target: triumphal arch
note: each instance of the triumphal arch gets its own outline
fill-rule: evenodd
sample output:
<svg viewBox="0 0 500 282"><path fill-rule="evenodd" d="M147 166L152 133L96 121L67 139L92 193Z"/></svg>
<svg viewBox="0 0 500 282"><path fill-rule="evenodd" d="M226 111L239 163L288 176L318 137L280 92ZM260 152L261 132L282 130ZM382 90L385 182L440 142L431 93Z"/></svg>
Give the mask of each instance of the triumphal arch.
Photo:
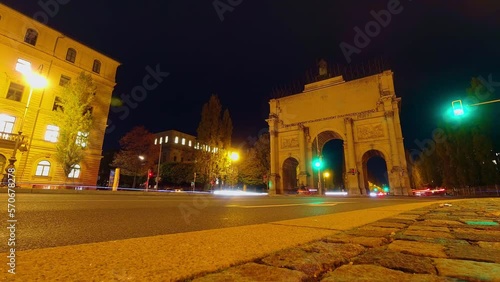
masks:
<svg viewBox="0 0 500 282"><path fill-rule="evenodd" d="M281 194L290 189L303 186L318 188L322 194L325 190L321 185L320 167L315 167L314 160L321 160L324 144L333 139L343 140L344 171L343 175L344 189L351 195L365 195L369 192L368 185L367 163L370 158L376 156L382 157L386 163L390 193L396 195L411 195L411 193L399 114L401 102L401 98L397 97L394 89L393 71L387 70L376 74L353 80L347 81L340 75L305 85L301 93L270 100L270 114L267 120L269 126L271 151L270 162L270 194Z"/></svg>

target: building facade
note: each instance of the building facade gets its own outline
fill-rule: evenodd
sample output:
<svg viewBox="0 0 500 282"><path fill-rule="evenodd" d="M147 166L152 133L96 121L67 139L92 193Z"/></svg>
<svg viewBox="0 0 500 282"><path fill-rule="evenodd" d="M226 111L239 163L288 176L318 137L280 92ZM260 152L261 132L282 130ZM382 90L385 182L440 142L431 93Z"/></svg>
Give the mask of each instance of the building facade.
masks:
<svg viewBox="0 0 500 282"><path fill-rule="evenodd" d="M164 132L155 133L155 145L161 145L161 163L178 162L194 162L195 158L195 149L199 146L196 142L196 137L176 130L162 131Z"/></svg>
<svg viewBox="0 0 500 282"><path fill-rule="evenodd" d="M21 140L15 163L17 184L24 187L52 186L69 182L81 185L96 185L111 96L114 89L116 72L120 63L113 59L43 24L0 3L0 54L2 61L0 68L0 168L3 173L13 153L17 137ZM94 122L92 130L88 133L87 148L83 161L77 165L69 176L64 175L62 167L55 159L57 139L59 128L53 124L52 116L59 105L60 95L64 85L77 77L82 72L91 75L97 90L92 107ZM21 61L30 65L32 71L48 79L48 85L42 89L36 89L27 83L25 77L16 68L16 64Z"/></svg>

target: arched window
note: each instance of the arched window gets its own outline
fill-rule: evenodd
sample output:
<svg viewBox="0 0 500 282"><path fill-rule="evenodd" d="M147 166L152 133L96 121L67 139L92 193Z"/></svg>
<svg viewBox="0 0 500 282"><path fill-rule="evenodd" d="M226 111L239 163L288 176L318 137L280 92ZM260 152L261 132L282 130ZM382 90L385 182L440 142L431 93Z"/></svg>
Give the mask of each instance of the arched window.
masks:
<svg viewBox="0 0 500 282"><path fill-rule="evenodd" d="M66 58L66 60L73 63L75 62L77 53L75 49L71 48L70 47L67 51Z"/></svg>
<svg viewBox="0 0 500 282"><path fill-rule="evenodd" d="M37 41L38 33L36 30L29 28L31 29L27 29L25 36L24 41L25 42L31 45L35 46Z"/></svg>
<svg viewBox="0 0 500 282"><path fill-rule="evenodd" d="M68 178L79 178L81 169L80 165L76 164L72 169L68 175Z"/></svg>
<svg viewBox="0 0 500 282"><path fill-rule="evenodd" d="M93 65L93 69L92 67L93 72L98 73L99 75L101 68L101 62L98 60L94 60Z"/></svg>
<svg viewBox="0 0 500 282"><path fill-rule="evenodd" d="M37 176L47 176L49 175L50 167L51 165L49 161L43 160L45 161L40 161L37 166L37 168L35 174Z"/></svg>

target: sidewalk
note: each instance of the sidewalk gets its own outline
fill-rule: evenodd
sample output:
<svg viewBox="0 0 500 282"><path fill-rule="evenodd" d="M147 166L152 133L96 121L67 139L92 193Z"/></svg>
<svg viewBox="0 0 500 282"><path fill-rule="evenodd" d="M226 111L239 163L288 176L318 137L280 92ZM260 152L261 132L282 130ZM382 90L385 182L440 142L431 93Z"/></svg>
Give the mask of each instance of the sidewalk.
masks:
<svg viewBox="0 0 500 282"><path fill-rule="evenodd" d="M451 201L409 211L362 226L335 234L314 242L276 252L253 261L187 281L199 282L212 281L391 281L500 281L500 198L486 198Z"/></svg>

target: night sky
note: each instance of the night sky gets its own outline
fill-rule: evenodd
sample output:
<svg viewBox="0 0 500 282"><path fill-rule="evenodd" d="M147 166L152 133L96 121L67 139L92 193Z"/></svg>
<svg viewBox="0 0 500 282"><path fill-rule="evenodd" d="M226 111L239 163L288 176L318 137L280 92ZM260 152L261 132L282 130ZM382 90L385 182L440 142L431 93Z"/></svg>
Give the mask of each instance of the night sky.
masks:
<svg viewBox="0 0 500 282"><path fill-rule="evenodd" d="M220 19L211 1L185 1L155 0L132 1L102 0L59 0L65 3L48 22L49 26L121 62L116 79L117 85L113 96L128 94L134 86L141 85L148 65L170 74L124 121L119 120L117 115L111 113L109 118L118 128L106 136L104 149L115 148L119 138L136 125L143 125L152 132L175 129L196 135L202 105L214 94L218 95L224 107L229 108L234 124L233 143L238 143L250 137L256 137L260 130L267 127L268 103L273 87L289 84L302 79L306 71L314 67L318 59L324 58L331 63L349 65L339 46L342 41L354 45L355 27L363 29L373 18L370 11L386 10L394 0L346 1L312 0L308 1L284 0L280 1L220 0L219 3L239 4L223 14L224 20ZM382 56L388 61L395 76L396 94L402 98L402 110L401 117L405 144L408 149L416 148L415 139L421 140L431 138L444 109L453 99L463 97L472 77L481 76L500 82L499 64L500 60L500 4L499 0L467 1L442 1L404 0L399 3L399 13L392 15L390 23L380 31L360 53L351 55L351 65ZM42 9L37 0L27 1L10 0L3 3L30 16ZM500 98L500 83L497 84L491 100ZM500 103L487 106L498 109L492 118L500 118Z"/></svg>

